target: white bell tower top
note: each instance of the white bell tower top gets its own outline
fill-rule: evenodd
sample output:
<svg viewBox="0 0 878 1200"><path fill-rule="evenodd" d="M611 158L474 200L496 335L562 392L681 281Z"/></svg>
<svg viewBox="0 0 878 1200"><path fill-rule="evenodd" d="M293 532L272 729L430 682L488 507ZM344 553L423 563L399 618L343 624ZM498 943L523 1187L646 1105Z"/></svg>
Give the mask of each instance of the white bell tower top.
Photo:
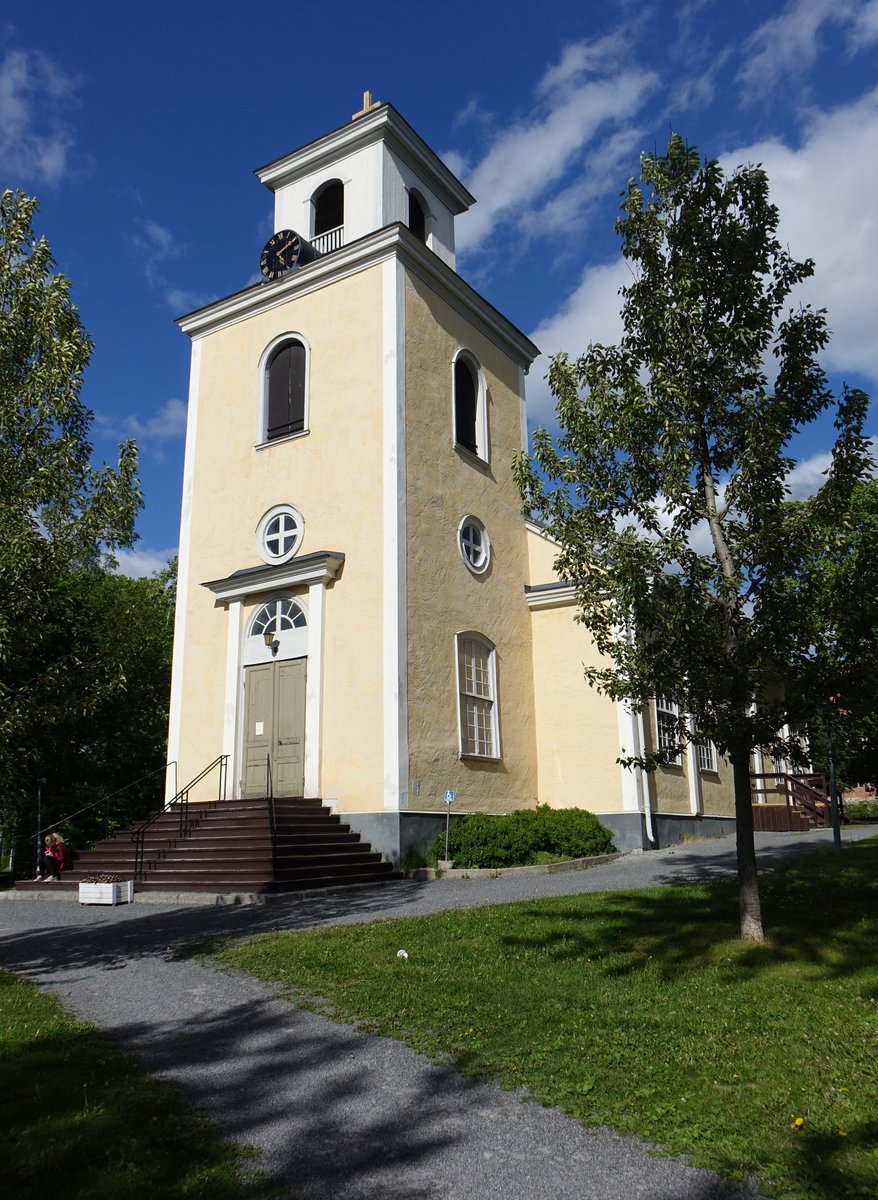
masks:
<svg viewBox="0 0 878 1200"><path fill-rule="evenodd" d="M325 253L397 222L406 225L445 263L455 269L454 217L476 202L472 195L391 105L373 102L369 91L363 96L363 107L346 125L256 170L255 174L275 195L275 230L292 229Z"/></svg>

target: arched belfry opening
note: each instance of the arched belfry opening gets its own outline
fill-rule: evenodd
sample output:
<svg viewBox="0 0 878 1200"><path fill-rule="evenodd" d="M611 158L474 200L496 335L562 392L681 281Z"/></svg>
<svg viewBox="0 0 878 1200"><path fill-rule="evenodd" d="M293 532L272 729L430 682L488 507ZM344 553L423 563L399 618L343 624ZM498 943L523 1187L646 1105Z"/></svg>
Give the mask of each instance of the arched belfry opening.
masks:
<svg viewBox="0 0 878 1200"><path fill-rule="evenodd" d="M410 190L408 196L408 226L412 233L425 245L427 241L427 217L426 208L422 200L415 191Z"/></svg>
<svg viewBox="0 0 878 1200"><path fill-rule="evenodd" d="M324 186L314 197L314 236L316 237L344 226L344 184L339 180L333 180Z"/></svg>

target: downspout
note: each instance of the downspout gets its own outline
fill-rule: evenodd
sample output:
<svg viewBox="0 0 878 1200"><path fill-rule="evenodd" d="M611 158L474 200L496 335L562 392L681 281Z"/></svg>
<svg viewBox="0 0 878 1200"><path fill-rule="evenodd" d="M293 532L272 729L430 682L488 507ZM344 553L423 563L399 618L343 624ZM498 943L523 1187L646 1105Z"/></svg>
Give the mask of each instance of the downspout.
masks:
<svg viewBox="0 0 878 1200"><path fill-rule="evenodd" d="M644 778L644 771L642 767L635 767L635 786L639 809L644 813L646 835L649 842L655 844L656 840L653 825L649 784ZM632 725L635 743L635 756L642 756L646 740L644 724L643 710L633 713Z"/></svg>

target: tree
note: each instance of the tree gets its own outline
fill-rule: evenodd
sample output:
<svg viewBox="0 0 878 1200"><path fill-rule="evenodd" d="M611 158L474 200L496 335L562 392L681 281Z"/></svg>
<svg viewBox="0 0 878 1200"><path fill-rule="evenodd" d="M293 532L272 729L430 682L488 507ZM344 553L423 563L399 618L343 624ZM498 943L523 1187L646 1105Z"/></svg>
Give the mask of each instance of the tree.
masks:
<svg viewBox="0 0 878 1200"><path fill-rule="evenodd" d="M58 581L50 624L45 632L52 659L64 664L64 691L59 697L44 695L39 698L44 717L34 739L46 781L43 791L44 824L52 823L123 789L108 805L99 804L62 828L66 838L75 848L104 835L107 821L111 830L128 826L163 802L170 681L176 571L174 563L149 578L131 579L94 567L72 571ZM81 697L77 705L69 704L69 693ZM95 678L99 673L109 681L105 687Z"/></svg>
<svg viewBox="0 0 878 1200"><path fill-rule="evenodd" d="M711 738L733 764L742 937L763 940L753 835L749 770L754 746L793 752L777 733L788 722L799 727L815 709L810 662L826 618L819 604L804 604L798 583L802 569L842 542L849 497L868 460L862 430L866 397L847 388L835 403L817 356L828 340L825 312L803 307L784 313L791 288L813 273L813 261L796 262L777 239L778 211L769 201L767 176L760 166L741 166L729 176L674 134L664 155L643 154L640 181L630 180L616 225L633 279L623 290L623 338L618 346L591 345L575 363L562 353L552 359L549 378L562 431L557 446L545 429L535 433L533 456L520 455L515 471L525 506L543 519L561 547L555 564L561 578L576 585L578 617L591 632L606 664L586 672L592 685L641 709L657 694L674 695L682 711L677 733L681 745L691 738L685 714L693 715L697 738ZM790 441L800 428L834 405L837 437L825 482L814 497L797 507L785 503ZM669 757L658 752L637 761L649 770ZM769 351L775 359L773 385L766 374Z"/></svg>
<svg viewBox="0 0 878 1200"><path fill-rule="evenodd" d="M809 602L818 604L829 614L820 643L815 648L814 667L829 677L818 681L824 692L825 710L808 725L812 759L817 770L829 770L830 745L840 785L878 782L878 699L875 694L875 679L878 674L878 596L874 584L878 576L878 480L873 478L857 484L852 493L848 517L848 537L833 553L816 557L803 574L802 587L817 593Z"/></svg>
<svg viewBox="0 0 878 1200"><path fill-rule="evenodd" d="M95 662L86 694L69 688L69 662L51 654L51 635L54 613L71 571L92 568L111 555L113 548L132 544L134 519L141 505L135 444L129 441L120 446L118 467L94 467L88 435L93 416L78 397L93 345L70 298L70 281L55 271L49 244L32 231L36 200L5 190L0 197L0 540L0 773L3 779L3 805L14 808L31 795L34 776L41 772L40 730L46 718L44 704L49 696L57 709L83 710L102 692L111 693L119 677L116 665Z"/></svg>

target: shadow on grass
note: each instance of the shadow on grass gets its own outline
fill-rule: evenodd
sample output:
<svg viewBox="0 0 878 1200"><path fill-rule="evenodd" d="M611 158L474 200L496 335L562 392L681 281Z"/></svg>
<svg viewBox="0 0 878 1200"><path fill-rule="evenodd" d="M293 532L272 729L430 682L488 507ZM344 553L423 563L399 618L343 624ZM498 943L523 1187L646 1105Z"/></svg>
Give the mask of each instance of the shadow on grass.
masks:
<svg viewBox="0 0 878 1200"><path fill-rule="evenodd" d="M216 1128L188 1110L173 1085L146 1077L130 1057L113 1048L104 1037L90 1027L53 1016L49 1002L40 996L30 1035L18 1034L0 1057L0 1125L3 1129L3 1183L6 1194L24 1200L43 1196L129 1198L149 1196L238 1200L244 1197L280 1197L280 1191L247 1168L250 1156L222 1139ZM0 1005L6 1013L32 1007L20 981L0 972Z"/></svg>
<svg viewBox="0 0 878 1200"><path fill-rule="evenodd" d="M805 1194L817 1197L873 1197L875 1193L875 1157L878 1152L878 1122L871 1122L845 1130L844 1134L826 1135L808 1133L796 1135L800 1177L807 1182L808 1190Z"/></svg>
<svg viewBox="0 0 878 1200"><path fill-rule="evenodd" d="M866 995L878 995L874 972L878 962L878 843L865 842L848 847L840 860L825 851L789 863L761 878L763 921L770 941L763 946L739 941L737 883L727 879L662 889L603 894L573 902L559 900L531 910L539 925L532 938L506 936L504 944L538 946L561 959L589 958L603 963L603 972L610 977L627 975L650 966L668 980L712 959L741 979L780 963L795 962L813 970L815 978L863 976Z"/></svg>

